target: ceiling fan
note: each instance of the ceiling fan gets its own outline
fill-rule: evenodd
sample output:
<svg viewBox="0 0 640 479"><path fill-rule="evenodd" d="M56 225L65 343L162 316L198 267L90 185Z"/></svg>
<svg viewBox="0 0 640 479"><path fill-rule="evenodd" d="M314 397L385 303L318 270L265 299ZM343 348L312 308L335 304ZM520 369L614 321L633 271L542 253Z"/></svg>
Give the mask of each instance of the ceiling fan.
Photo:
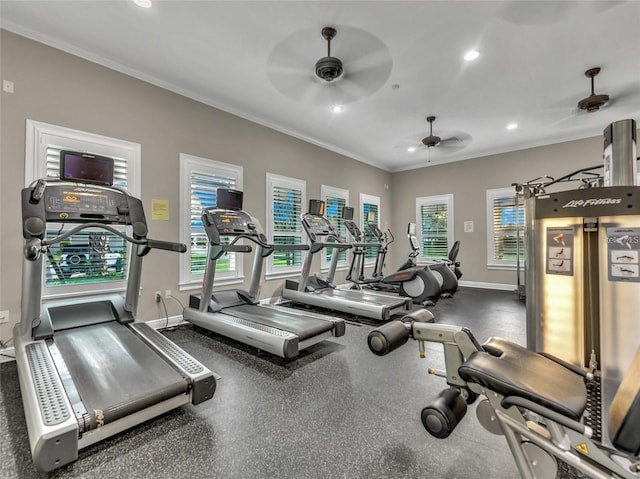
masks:
<svg viewBox="0 0 640 479"><path fill-rule="evenodd" d="M319 59L315 65L315 74L321 79L327 82L333 81L339 78L343 72L343 64L340 59L331 56L331 40L336 36L337 32L335 28L331 27L324 27L321 32L322 37L327 41L327 56Z"/></svg>
<svg viewBox="0 0 640 479"><path fill-rule="evenodd" d="M430 131L429 136L422 139L422 143L428 148L434 148L440 146L445 146L449 144L459 143L462 141L458 136L454 136L444 139L438 136L433 135L433 123L437 117L433 116L428 116L426 119L430 126Z"/></svg>
<svg viewBox="0 0 640 479"><path fill-rule="evenodd" d="M420 148L427 150L427 161L431 162L432 157L437 158L443 157L450 153L460 150L466 147L472 138L469 134L461 131L449 132L444 138L433 133L433 124L436 120L436 116L431 115L425 118L429 125L429 135L425 137L421 140L422 145ZM419 149L413 142L401 147L404 152L412 153Z"/></svg>
<svg viewBox="0 0 640 479"><path fill-rule="evenodd" d="M600 66L588 69L585 73L585 76L591 79L591 95L579 101L577 105L580 111L593 112L597 111L608 103L610 98L608 95L602 94L595 94L594 85L594 78L598 75L601 70Z"/></svg>
<svg viewBox="0 0 640 479"><path fill-rule="evenodd" d="M390 51L382 41L372 34L354 27L342 26L325 26L320 30L308 28L296 32L284 38L272 51L267 62L268 75L274 87L284 95L297 101L326 106L343 105L366 97L374 93L382 87L390 76L392 63ZM311 56L309 52L318 51L322 45L320 37L325 41L326 55L320 58ZM338 55L332 55L334 48Z"/></svg>
<svg viewBox="0 0 640 479"><path fill-rule="evenodd" d="M640 81L635 81L625 84L619 85L613 95L599 94L595 93L594 79L601 71L601 67L593 67L584 72L585 76L590 79L591 85L591 94L575 103L571 109L567 108L570 101L573 102L575 97L567 98L558 103L563 106L555 108L565 114L550 125L554 127L571 127L575 126L577 121L588 121L591 116L586 114L599 111L605 107L608 109L615 109L617 114L626 114L626 112L635 112L640 98Z"/></svg>

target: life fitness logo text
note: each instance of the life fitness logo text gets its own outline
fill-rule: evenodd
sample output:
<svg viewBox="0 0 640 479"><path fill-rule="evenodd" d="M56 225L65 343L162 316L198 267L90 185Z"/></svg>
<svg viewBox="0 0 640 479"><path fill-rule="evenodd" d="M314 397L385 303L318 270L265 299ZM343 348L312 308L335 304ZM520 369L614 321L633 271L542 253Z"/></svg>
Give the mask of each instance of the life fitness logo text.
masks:
<svg viewBox="0 0 640 479"><path fill-rule="evenodd" d="M572 208L592 206L609 205L613 205L622 203L622 198L604 198L602 199L598 199L576 200L572 200L563 206L562 208Z"/></svg>

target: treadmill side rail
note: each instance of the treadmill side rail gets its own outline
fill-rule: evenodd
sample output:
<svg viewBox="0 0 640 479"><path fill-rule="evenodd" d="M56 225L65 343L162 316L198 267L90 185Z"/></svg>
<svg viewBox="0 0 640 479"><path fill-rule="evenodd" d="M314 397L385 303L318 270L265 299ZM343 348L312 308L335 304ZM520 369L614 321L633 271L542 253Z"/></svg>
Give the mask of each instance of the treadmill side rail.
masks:
<svg viewBox="0 0 640 479"><path fill-rule="evenodd" d="M136 332L142 340L154 350L171 365L189 379L191 386L191 402L195 405L212 398L216 389L216 381L213 373L190 355L157 331L144 322L136 322L131 325L132 330Z"/></svg>
<svg viewBox="0 0 640 479"><path fill-rule="evenodd" d="M20 387L23 399L26 424L29 434L29 442L34 464L39 472L48 472L76 460L78 456L78 424L60 378L44 341L24 342L16 326L14 330L16 358L19 354L22 358L16 361Z"/></svg>

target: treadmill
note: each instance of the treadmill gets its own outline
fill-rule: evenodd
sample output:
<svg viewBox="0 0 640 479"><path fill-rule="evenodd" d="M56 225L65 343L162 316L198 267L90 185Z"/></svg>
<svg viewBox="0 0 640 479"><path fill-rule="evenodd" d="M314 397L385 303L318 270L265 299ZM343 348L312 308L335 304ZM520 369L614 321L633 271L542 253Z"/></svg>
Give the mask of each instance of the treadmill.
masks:
<svg viewBox="0 0 640 479"><path fill-rule="evenodd" d="M35 467L42 472L48 472L77 460L79 450L189 402L197 404L212 398L217 384L213 373L165 337L143 322L135 322L143 257L153 248L179 252L187 251L184 244L153 240L147 237L147 226L141 201L119 188L111 186L113 159L64 151L61 155L61 179L40 180L33 186L22 190L22 213L24 248L21 320L14 328L15 353L31 453ZM42 300L42 283L44 261L49 247L88 229L112 232L131 243L126 298L116 294L99 294L55 300ZM47 223L76 223L68 232L47 237ZM113 226L130 226L132 237L119 228Z"/></svg>
<svg viewBox="0 0 640 479"><path fill-rule="evenodd" d="M283 298L288 299L294 302L346 313L353 315L385 321L390 320L393 315L406 313L411 309L412 299L408 297L391 296L369 290L337 289L333 283L340 250L355 247L365 247L371 245L356 243L345 243L340 236L335 227L324 215L324 202L320 200L309 200L309 213L302 214L302 224L311 242L302 270L302 277L298 280L287 280L282 293ZM332 248L333 252L328 275L326 280L310 274L312 261L315 254L325 248Z"/></svg>
<svg viewBox="0 0 640 479"><path fill-rule="evenodd" d="M264 259L277 250L291 251L308 249L308 245L271 245L264 234L258 230L258 222L242 209L243 192L231 189L217 189L217 206L205 209L202 214L202 222L209 241L207 264L201 293L190 296L189 306L183 312L184 319L199 327L236 340L283 358L292 358L298 356L301 350L329 338L342 336L345 332L345 324L342 319L280 307L260 304L258 299ZM227 252L250 253L252 249L251 245L237 244L243 238L256 245L249 292L235 289L212 292L217 260Z"/></svg>

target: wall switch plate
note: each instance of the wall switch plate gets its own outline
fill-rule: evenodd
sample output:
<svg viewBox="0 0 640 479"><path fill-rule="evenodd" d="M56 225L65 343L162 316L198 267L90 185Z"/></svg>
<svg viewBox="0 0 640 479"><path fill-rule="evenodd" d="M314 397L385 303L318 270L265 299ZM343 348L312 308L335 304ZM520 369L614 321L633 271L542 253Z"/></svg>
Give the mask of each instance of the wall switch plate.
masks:
<svg viewBox="0 0 640 479"><path fill-rule="evenodd" d="M0 311L0 323L8 323L9 321L9 310L2 310L4 311Z"/></svg>
<svg viewBox="0 0 640 479"><path fill-rule="evenodd" d="M9 93L14 93L14 83L11 81L7 80L3 80L3 91Z"/></svg>

